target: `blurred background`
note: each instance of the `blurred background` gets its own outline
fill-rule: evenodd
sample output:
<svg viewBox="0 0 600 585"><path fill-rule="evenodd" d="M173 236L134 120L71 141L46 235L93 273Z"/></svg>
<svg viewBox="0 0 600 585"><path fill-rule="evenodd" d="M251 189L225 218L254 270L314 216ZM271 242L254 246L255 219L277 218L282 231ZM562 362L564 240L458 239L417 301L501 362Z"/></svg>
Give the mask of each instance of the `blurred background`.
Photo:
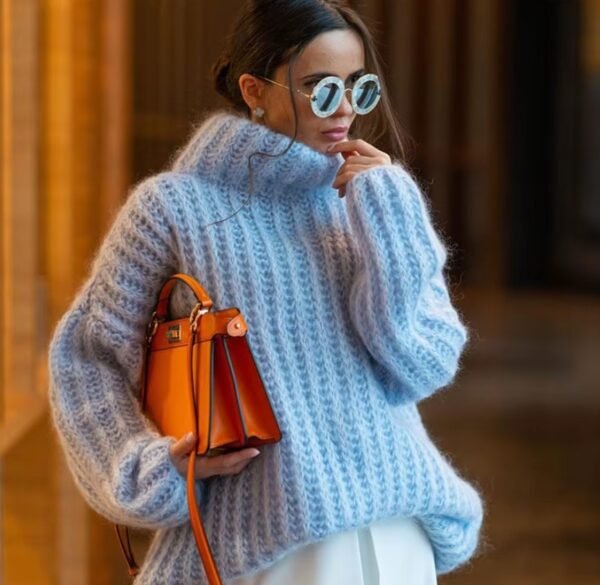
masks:
<svg viewBox="0 0 600 585"><path fill-rule="evenodd" d="M421 404L422 413L435 441L463 474L480 488L487 504L481 551L469 566L439 580L443 584L600 584L600 57L600 0L366 0L353 3L376 36L397 117L411 139L409 162L432 201L435 223L457 249L447 274L452 295L473 334L455 385ZM111 524L89 509L77 492L66 469L49 420L46 402L46 349L52 329L87 274L92 255L135 182L164 168L203 111L223 106L208 81L209 68L222 49L240 0L0 0L2 49L0 111L2 205L0 209L0 583L11 585L125 584L130 582ZM151 535L136 531L133 545L141 558Z"/></svg>

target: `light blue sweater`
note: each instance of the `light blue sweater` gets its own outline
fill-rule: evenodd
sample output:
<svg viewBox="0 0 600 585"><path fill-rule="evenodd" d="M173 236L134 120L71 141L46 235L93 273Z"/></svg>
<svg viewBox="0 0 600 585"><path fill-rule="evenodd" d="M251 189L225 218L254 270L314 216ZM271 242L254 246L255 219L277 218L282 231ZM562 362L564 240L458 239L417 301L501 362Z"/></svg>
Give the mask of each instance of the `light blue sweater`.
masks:
<svg viewBox="0 0 600 585"><path fill-rule="evenodd" d="M224 581L256 572L306 543L386 517L414 516L421 522L433 545L438 573L446 573L469 560L477 548L483 506L477 491L461 477L432 443L422 423L416 404L454 381L469 333L450 302L444 276L446 249L433 226L428 204L410 174L398 163L362 171L349 182L345 199L330 186L344 158L321 153L298 141L282 158L253 157L255 193L241 211L225 222L207 225L232 214L248 199L248 156L255 151L282 152L290 138L224 109L207 115L174 159L171 169L141 181L129 196L93 260L88 277L54 331L49 350L51 413L71 471L88 505L113 522L157 531L135 584L187 585L206 582L188 520L185 481L170 461L168 447L173 438L161 436L142 414L138 404L145 328L163 280L174 271L192 274L206 287L217 308L239 306L248 323L248 338L283 433L281 442L267 446L241 473L198 481L198 492L208 537ZM188 314L194 302L187 289L178 285L172 302L173 316Z"/></svg>

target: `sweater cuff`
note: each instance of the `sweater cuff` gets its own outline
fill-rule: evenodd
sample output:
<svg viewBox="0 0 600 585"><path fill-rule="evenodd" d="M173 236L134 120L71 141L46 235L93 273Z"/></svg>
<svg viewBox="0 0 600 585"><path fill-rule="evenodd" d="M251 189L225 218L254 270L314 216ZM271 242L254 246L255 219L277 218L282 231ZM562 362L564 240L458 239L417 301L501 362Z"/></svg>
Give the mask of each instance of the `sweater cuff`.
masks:
<svg viewBox="0 0 600 585"><path fill-rule="evenodd" d="M186 478L180 474L170 458L169 449L174 437L162 436L148 441L137 436L131 438L124 447L124 456L118 459L118 465L113 471L111 479L114 486L114 493L118 507L128 511L129 525L144 528L167 528L180 525L189 519ZM203 482L197 481L197 499L199 504L203 497Z"/></svg>

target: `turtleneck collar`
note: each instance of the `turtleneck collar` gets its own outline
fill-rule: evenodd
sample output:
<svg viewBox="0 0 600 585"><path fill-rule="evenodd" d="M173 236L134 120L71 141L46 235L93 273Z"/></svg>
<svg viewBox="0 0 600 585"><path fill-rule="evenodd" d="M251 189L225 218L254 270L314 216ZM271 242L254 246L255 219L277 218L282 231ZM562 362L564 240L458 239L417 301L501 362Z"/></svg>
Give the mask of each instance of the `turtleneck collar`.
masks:
<svg viewBox="0 0 600 585"><path fill-rule="evenodd" d="M246 194L250 191L249 155L258 151L276 155L283 152L289 145L291 138L229 110L216 110L208 115L194 131L190 139L177 153L171 170L196 174L216 183L233 186ZM299 141L295 141L285 154L273 157L260 155L251 157L253 186L252 193L281 192L276 186L286 187L283 191L309 190L319 187L331 186L339 169L344 160L341 154L330 155L322 153Z"/></svg>

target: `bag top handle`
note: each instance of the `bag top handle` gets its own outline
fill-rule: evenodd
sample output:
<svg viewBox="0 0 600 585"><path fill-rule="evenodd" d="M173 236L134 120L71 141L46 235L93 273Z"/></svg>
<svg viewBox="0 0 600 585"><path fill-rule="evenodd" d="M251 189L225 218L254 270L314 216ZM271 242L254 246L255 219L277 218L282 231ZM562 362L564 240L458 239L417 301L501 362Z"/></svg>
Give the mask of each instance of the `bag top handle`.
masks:
<svg viewBox="0 0 600 585"><path fill-rule="evenodd" d="M210 310L213 304L212 300L200 283L195 279L189 275L182 273L175 273L166 280L161 289L155 312L157 318L160 320L166 317L168 313L169 301L171 293L178 280L182 282L191 288L196 298L203 308Z"/></svg>

